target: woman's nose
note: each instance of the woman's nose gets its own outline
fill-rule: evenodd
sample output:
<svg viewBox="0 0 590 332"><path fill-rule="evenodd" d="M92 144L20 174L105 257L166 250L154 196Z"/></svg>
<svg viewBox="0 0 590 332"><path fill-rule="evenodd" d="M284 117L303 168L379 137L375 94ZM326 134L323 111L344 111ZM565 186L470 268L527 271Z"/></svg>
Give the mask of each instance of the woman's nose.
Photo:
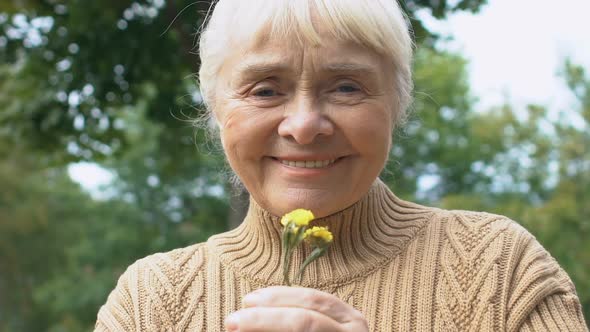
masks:
<svg viewBox="0 0 590 332"><path fill-rule="evenodd" d="M287 106L286 116L280 124L278 128L278 132L282 137L291 138L299 144L305 145L313 143L315 139L321 136L329 136L333 134L334 128L332 121L321 112L320 107L314 104L312 100L305 98L300 98L302 99Z"/></svg>

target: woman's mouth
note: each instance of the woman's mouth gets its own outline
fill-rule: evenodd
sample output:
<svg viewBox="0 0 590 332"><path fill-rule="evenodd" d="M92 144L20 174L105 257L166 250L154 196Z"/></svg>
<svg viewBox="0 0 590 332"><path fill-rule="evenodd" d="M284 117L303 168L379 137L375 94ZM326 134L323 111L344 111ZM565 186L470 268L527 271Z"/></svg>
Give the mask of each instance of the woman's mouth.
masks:
<svg viewBox="0 0 590 332"><path fill-rule="evenodd" d="M291 167L304 168L325 168L329 166L334 163L336 159L324 160L304 160L306 161L298 160L297 161L293 160L277 159L279 161L283 164Z"/></svg>
<svg viewBox="0 0 590 332"><path fill-rule="evenodd" d="M322 169L329 168L342 159L346 156L339 157L331 156L319 156L315 157L311 156L306 157L294 156L288 156L274 157L269 157L279 163L290 168L299 169Z"/></svg>

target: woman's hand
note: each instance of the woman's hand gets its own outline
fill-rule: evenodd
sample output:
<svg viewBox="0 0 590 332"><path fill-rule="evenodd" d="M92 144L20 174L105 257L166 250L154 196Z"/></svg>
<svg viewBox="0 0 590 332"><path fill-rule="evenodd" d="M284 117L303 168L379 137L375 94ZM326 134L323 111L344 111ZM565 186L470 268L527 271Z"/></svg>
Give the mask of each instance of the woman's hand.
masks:
<svg viewBox="0 0 590 332"><path fill-rule="evenodd" d="M275 286L257 290L245 296L243 302L245 308L237 311L228 316L225 322L227 331L234 332L271 332L275 331L312 332L318 331L329 332L345 332L350 331L361 332L368 331L368 326L366 320L360 312L333 295L310 288Z"/></svg>

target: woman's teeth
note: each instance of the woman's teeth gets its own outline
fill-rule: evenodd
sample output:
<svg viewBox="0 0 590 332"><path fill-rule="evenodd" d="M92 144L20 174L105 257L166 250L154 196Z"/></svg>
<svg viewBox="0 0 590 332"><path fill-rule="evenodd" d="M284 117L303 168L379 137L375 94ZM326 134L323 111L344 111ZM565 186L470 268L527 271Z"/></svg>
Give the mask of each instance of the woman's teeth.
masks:
<svg viewBox="0 0 590 332"><path fill-rule="evenodd" d="M334 158L333 160L327 160L305 161L298 161L280 160L281 163L292 167L309 168L323 168L328 166L335 162Z"/></svg>

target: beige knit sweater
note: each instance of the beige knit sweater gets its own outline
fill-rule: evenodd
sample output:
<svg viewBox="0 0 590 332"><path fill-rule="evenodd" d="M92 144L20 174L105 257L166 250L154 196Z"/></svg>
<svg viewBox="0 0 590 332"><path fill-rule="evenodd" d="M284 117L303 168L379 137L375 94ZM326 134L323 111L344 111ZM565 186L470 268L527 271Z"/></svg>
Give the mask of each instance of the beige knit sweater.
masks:
<svg viewBox="0 0 590 332"><path fill-rule="evenodd" d="M364 314L372 331L588 331L574 286L567 275L533 237L519 225L505 217L484 213L434 209L400 200L381 182L377 181L361 201L335 215L314 221L315 225L328 225L334 234L335 241L328 254L309 266L302 281L302 286L315 288L335 295L352 305ZM256 289L282 282L280 224L277 217L271 215L252 202L247 217L237 229L211 237L207 242L140 259L128 268L98 314L96 331L223 331L224 317L240 308L242 296ZM302 249L294 255L294 262L299 261L308 254Z"/></svg>

